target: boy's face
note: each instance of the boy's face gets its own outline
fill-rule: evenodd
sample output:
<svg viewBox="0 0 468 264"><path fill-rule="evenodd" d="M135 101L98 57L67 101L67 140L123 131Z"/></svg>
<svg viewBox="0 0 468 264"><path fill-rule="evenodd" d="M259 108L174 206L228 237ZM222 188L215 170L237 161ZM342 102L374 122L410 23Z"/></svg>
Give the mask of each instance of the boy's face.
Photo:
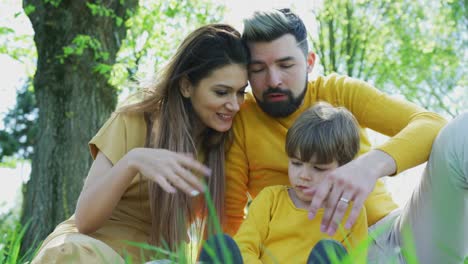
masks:
<svg viewBox="0 0 468 264"><path fill-rule="evenodd" d="M320 182L325 176L324 172L339 167L338 161L334 160L333 162L326 164L320 164L316 162L316 158L314 156L310 161L306 162L302 161L300 155L297 155L297 157L289 157L288 171L290 183L298 199L304 202L309 203L311 200L311 196L304 193L304 190Z"/></svg>

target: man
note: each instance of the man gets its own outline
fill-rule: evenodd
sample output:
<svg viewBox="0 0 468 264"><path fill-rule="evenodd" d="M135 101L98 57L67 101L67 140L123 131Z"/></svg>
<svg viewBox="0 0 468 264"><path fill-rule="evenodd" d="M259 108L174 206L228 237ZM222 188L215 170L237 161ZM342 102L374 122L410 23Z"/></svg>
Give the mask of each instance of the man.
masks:
<svg viewBox="0 0 468 264"><path fill-rule="evenodd" d="M251 50L251 62L249 66L249 79L253 92L246 100L234 122L234 141L227 155L226 172L226 212L225 231L231 235L235 234L244 217L243 213L248 194L253 198L266 186L288 184L287 168L288 160L284 148L285 137L288 129L300 114L318 101L326 101L335 106L343 106L353 113L360 125L361 147L359 155L356 159L326 174L325 180L309 192L314 195L311 204L309 217L313 218L316 211L321 207L325 208L321 231L330 234L335 233L348 206L353 206L344 228L352 226L362 206L366 208L370 230L386 227L369 250L369 261L375 261L399 247L402 240L403 228L418 222L419 218L434 213L420 214L417 205L425 202L417 198L401 213L379 178L389 175L394 175L424 162L428 159L434 139L446 122L442 117L408 102L390 97L364 82L344 76L334 74L308 82L307 74L311 72L315 61L315 54L308 50L306 29L301 19L286 9L267 12L256 12L253 17L245 20L243 37ZM372 149L365 131L366 127L391 137L386 143ZM434 249L416 242L417 255L420 259ZM415 236L416 240L426 238ZM378 248L385 249L379 253ZM400 254L400 261L404 261Z"/></svg>

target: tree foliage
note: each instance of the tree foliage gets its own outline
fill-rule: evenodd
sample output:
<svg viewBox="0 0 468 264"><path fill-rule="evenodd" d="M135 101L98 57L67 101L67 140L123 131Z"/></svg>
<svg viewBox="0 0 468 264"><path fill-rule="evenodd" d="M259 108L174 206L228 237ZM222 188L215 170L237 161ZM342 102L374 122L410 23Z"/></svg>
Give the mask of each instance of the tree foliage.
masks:
<svg viewBox="0 0 468 264"><path fill-rule="evenodd" d="M424 107L453 116L457 114L463 107L462 103L454 101L451 92L466 85L466 65L463 61L463 57L466 52L466 30L461 30L460 24L466 24L466 11L460 12L460 6L454 3L447 5L445 1L431 0L422 2L418 1L402 0L391 1L385 0L336 0L334 1L325 1L322 9L315 13L319 26L319 34L312 38L313 47L318 54L325 74L336 72L373 82L379 88L394 94L398 93Z"/></svg>
<svg viewBox="0 0 468 264"><path fill-rule="evenodd" d="M35 134L37 133L37 110L32 81L32 75L35 70L35 64L37 56L32 34L15 31L14 24L22 24L26 23L27 18L24 13L17 13L3 17L3 26L0 26L0 55L5 55L18 62L24 66L26 75L22 79L23 85L17 89L16 101L16 105L5 114L0 116L3 117L4 129L0 131L0 164L5 161L4 157L12 157L8 160L17 159L28 159L31 157ZM31 8L27 10L31 13Z"/></svg>
<svg viewBox="0 0 468 264"><path fill-rule="evenodd" d="M10 27L0 26L0 54L5 54L9 56L13 59L26 64L30 65L36 55L35 50L33 46L32 36L25 34L18 34L14 29Z"/></svg>
<svg viewBox="0 0 468 264"><path fill-rule="evenodd" d="M123 41L116 63L113 67L111 82L121 91L132 91L138 86L141 81L153 76L175 51L181 40L190 32L203 24L219 22L222 18L224 11L224 7L210 0L178 1L173 0L171 1L140 1L139 11L126 22L129 29L127 36Z"/></svg>
<svg viewBox="0 0 468 264"><path fill-rule="evenodd" d="M4 131L0 131L0 162L4 156L16 156L16 158L26 159L30 159L33 153L33 149L38 131L37 121L38 114L38 110L32 85L31 78L22 88L18 90L16 100L16 106L7 113L3 121L5 127Z"/></svg>

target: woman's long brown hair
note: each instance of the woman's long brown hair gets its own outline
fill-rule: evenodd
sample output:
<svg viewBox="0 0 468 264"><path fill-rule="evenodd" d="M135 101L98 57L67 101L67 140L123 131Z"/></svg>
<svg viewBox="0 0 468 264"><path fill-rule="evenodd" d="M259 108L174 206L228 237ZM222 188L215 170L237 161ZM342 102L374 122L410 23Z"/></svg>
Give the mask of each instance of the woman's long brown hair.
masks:
<svg viewBox="0 0 468 264"><path fill-rule="evenodd" d="M147 124L151 129L147 139L146 147L167 149L178 153L193 153L195 157L204 157L204 162L212 171L212 175L206 178L209 191L212 197L219 221L223 222L224 191L225 181L224 170L225 146L229 144L230 132L221 133L207 127L200 138L194 138L194 124L199 120L192 107L190 100L183 97L180 91L180 85L182 78L186 78L194 86L216 69L231 64L247 65L249 58L248 49L241 39L239 32L230 26L222 24L214 24L201 27L188 35L166 67L162 71L157 82L144 90L144 98L141 102L120 108L118 112L128 113L135 112L145 113L148 118ZM196 213L193 204L193 198L179 191L175 194L169 194L154 182L149 182L149 194L152 222L150 242L155 245L175 251L179 249L181 242L186 241L188 227L196 219ZM201 236L204 224L200 224L196 226ZM207 216L207 207L205 203L202 215ZM209 229L214 219L209 218L207 222Z"/></svg>

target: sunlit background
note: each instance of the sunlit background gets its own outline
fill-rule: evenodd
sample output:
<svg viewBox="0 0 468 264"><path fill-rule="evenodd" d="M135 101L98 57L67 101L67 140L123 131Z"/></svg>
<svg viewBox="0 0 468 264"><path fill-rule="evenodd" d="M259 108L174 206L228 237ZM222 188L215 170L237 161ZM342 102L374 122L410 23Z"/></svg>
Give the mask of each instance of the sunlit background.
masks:
<svg viewBox="0 0 468 264"><path fill-rule="evenodd" d="M271 8L289 7L296 11L304 20L308 26L311 34L314 35L317 30L315 21L311 14L311 10L321 7L321 1L301 0L285 0L281 1L263 0L223 0L226 7L226 11L224 15L224 22L232 24L240 30L242 29L242 18L247 16L255 10ZM8 110L14 106L16 98L16 90L23 85L25 80L35 69L35 65L29 65L27 61L16 60L7 55L0 52L0 121L3 119ZM30 167L30 162L20 160L8 165L8 163L0 168L0 214L15 208L19 207L21 199L20 185L29 179ZM30 22L22 10L21 1L4 0L0 2L0 27L9 27L15 30L17 35L26 35L33 36L33 31ZM403 205L409 197L411 191L415 186L423 169L423 165L402 174L398 177L385 179L391 193L398 204ZM371 132L371 139L377 143L384 141L386 137ZM15 41L15 45L22 45L23 41L18 39L12 40L0 40L1 41ZM466 91L465 88L460 88L455 92L463 96ZM150 61L147 68L149 72L153 71ZM3 122L0 122L0 129L4 129ZM126 95L128 91L123 90L121 94ZM317 74L316 70L313 74Z"/></svg>

